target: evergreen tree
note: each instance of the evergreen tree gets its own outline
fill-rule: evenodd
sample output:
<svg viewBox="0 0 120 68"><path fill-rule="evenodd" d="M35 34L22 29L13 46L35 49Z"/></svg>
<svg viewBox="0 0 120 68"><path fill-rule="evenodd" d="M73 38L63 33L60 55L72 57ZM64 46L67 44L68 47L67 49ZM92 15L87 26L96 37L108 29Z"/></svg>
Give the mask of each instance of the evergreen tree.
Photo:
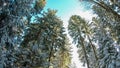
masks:
<svg viewBox="0 0 120 68"><path fill-rule="evenodd" d="M18 46L19 46L22 41L23 38L22 38L24 34L24 30L26 26L25 24L30 23L31 19L31 16L32 18L33 14L38 13L34 7L31 7L35 4L40 1L42 1L40 0L39 1L35 0L0 0L0 59L1 57L0 62L0 68L4 68L2 67L9 68L7 67L12 68L13 66L13 68L15 67L14 63L16 60L14 53L15 53L14 51L17 47ZM42 6L38 6L41 8L39 9L43 9L44 6L40 7ZM34 1L36 1L38 1L36 2ZM45 3L44 4L45 6Z"/></svg>
<svg viewBox="0 0 120 68"><path fill-rule="evenodd" d="M85 20L83 20L80 16L74 15L71 17L70 18L68 28L70 36L73 38L73 42L75 42L76 43L79 48L80 46L79 50L80 49L79 51L81 55L80 55L82 59L81 60L86 62L87 63L87 67L90 68L88 56L87 49L86 50L87 46L85 44L85 35L86 37L85 32L84 24L86 23ZM88 47L89 47L89 46L88 45Z"/></svg>
<svg viewBox="0 0 120 68"><path fill-rule="evenodd" d="M30 51L32 51L32 54L24 55L27 57L27 56L31 58L26 58L27 59L32 62L29 62L29 65L32 65L32 67L36 66L46 68L52 68L52 67L54 68L59 67L60 64L60 67L65 66L64 62L68 61L67 65L67 67L70 62L71 61L67 60L67 56L68 58L69 60L70 55L69 54L69 50L67 53L66 51L67 55L66 57L65 54L64 54L66 50L66 45L65 47L66 43L65 41L66 39L66 35L64 33L63 23L56 15L55 16L56 12L55 10L48 10L48 12L44 12L42 17L37 17L37 21L36 19L35 23L31 23L28 27L28 29L26 31L26 36L25 34L24 39L22 43L21 44L21 48L26 50L27 52L30 48ZM23 63L19 62L24 60L21 60L17 63L23 64L25 63ZM61 59L65 59L66 60L61 60ZM63 57L60 57L61 56Z"/></svg>
<svg viewBox="0 0 120 68"><path fill-rule="evenodd" d="M93 6L93 10L94 10L96 14L98 14L99 17L96 21L94 17L94 19L100 28L100 29L98 28L101 33L97 34L97 37L99 37L99 39L97 38L95 39L98 39L99 47L98 51L99 53L99 61L100 59L99 63L98 61L100 68L106 67L104 68L119 68L120 66L119 62L117 60L119 60L119 58L117 59L118 55L119 56L119 52L116 50L119 48L115 48L120 46L118 46L119 44L119 24L120 20L119 19L120 17L119 12L120 10L117 8L119 8L119 4L120 2L116 0L113 1L117 1L112 3L114 4L110 4L113 2L103 1L102 2L100 1L96 2L96 4L97 5ZM94 33L98 33L98 31L97 31ZM105 62L103 64L103 61L107 61ZM114 43L117 42L117 45ZM97 9L98 8L100 9Z"/></svg>
<svg viewBox="0 0 120 68"><path fill-rule="evenodd" d="M103 1L97 0L92 0L88 1L94 3L93 7L93 11L99 16L97 18L93 18L93 20L92 24L94 24L92 31L93 29L93 40L97 43L98 47L97 52L98 50L98 68L119 68L120 66L118 59L119 60L118 56L119 57L119 32L120 32L119 29L119 21L120 23L119 17L120 19L119 11L120 1L116 0L109 0L111 1L105 0L104 1L102 0Z"/></svg>

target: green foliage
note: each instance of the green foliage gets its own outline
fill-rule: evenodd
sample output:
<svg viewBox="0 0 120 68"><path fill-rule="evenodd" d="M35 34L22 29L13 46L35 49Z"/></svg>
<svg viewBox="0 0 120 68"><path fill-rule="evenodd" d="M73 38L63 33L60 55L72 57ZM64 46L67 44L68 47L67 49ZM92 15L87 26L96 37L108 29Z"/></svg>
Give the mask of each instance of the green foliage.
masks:
<svg viewBox="0 0 120 68"><path fill-rule="evenodd" d="M29 16L33 13L30 11L35 10L30 6L33 2L34 1L26 0L21 0L23 1L19 0L1 0L0 3L0 9L1 7L0 12L0 50L1 48L0 54L0 58L3 58L1 59L0 60L0 62L2 62L1 66L6 67L4 68L9 67L11 67L9 68L15 67L14 64L15 60L14 49L15 48L20 44L23 38L22 37L24 34L25 25L24 24L24 17L28 17L26 18L31 17Z"/></svg>
<svg viewBox="0 0 120 68"><path fill-rule="evenodd" d="M96 63L97 64L96 66L98 67L94 67L94 66L91 68L119 68L120 65L118 61L116 61L120 59L118 58L117 60L117 58L119 55L119 34L118 34L120 31L118 30L119 26L118 28L120 20L119 19L120 17L119 12L120 10L118 9L120 5L119 3L120 3L118 0L114 0L106 1L108 0L101 1L91 0L88 2L90 2L94 3L93 8L94 13L98 15L99 16L95 18L95 16L93 19L91 25L93 26L89 26L93 29L91 29L92 31L91 38L92 42L97 43L97 55L98 59Z"/></svg>
<svg viewBox="0 0 120 68"><path fill-rule="evenodd" d="M43 10L44 5L45 7L46 1L47 0L36 0L35 3L34 9L38 12L42 10Z"/></svg>
<svg viewBox="0 0 120 68"><path fill-rule="evenodd" d="M88 68L90 68L89 61L89 57L90 53L89 52L92 48L90 44L84 39L86 39L88 35L88 31L86 30L89 29L85 27L87 27L87 22L79 16L78 15L74 15L72 16L71 16L69 21L68 30L70 35L73 39L73 43L74 41L77 45L77 46L79 49L78 53L80 54L79 57L82 62L87 63Z"/></svg>
<svg viewBox="0 0 120 68"><path fill-rule="evenodd" d="M35 55L33 57L35 60L37 56L40 59L35 61L35 62L39 62L38 63L33 65L46 68L53 67L58 67L60 65L60 66L64 66L65 65L63 63L68 61L67 66L68 65L70 61L69 60L68 62L69 56L70 58L69 51L65 53L64 55L64 53L66 49L65 47L66 43L65 41L66 37L66 35L64 33L63 23L56 15L55 16L56 12L55 10L50 10L49 8L48 12L44 12L42 17L37 17L37 23L31 23L28 27L27 31L25 32L27 32L22 43L21 44L21 45L23 49L26 48L31 47L28 49L31 49ZM60 54L64 56L66 60L60 60L64 58L62 56L60 59L59 55ZM63 65L59 64L58 62L62 63ZM41 64L42 65L37 65L37 64ZM42 59L45 59L43 60L39 60ZM32 59L31 61L33 62ZM67 55L65 54L67 53ZM61 53L62 51L62 54Z"/></svg>
<svg viewBox="0 0 120 68"><path fill-rule="evenodd" d="M5 0L1 1L0 2L0 24L0 64L0 68L17 68L15 67L24 68L36 68L40 67L44 68L48 68L51 66L56 68L60 65L62 65L58 62L61 62L63 67L64 66L68 66L68 65L70 62L70 58L69 51L66 51L66 48L67 50L65 39L66 41L66 36L64 33L63 23L56 15L56 11L54 10L50 10L49 8L48 12L44 12L42 15L41 12L46 4L45 0L10 0L10 2L4 1ZM59 54L64 55L64 59L66 60L59 60L63 58L61 57L58 58ZM31 22L33 17L35 17L35 22L34 20L32 24ZM61 54L61 52L63 52L66 54ZM43 17L39 17L40 14ZM64 62L67 64L63 64ZM52 61L55 60L56 58L56 61ZM56 64L56 67L55 66Z"/></svg>
<svg viewBox="0 0 120 68"><path fill-rule="evenodd" d="M85 31L83 25L86 23L85 20L80 17L80 16L75 15L70 18L68 27L69 33L73 38L74 39L76 40L74 41L76 44L79 40L77 39L81 36L79 36L81 32L82 33L84 34ZM76 26L77 26L77 27L76 28ZM80 32L79 31L80 29Z"/></svg>

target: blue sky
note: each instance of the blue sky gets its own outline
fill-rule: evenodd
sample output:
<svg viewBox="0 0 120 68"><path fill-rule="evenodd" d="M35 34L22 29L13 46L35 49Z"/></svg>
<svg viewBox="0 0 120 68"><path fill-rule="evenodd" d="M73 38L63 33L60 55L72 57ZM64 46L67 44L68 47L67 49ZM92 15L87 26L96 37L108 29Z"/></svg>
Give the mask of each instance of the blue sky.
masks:
<svg viewBox="0 0 120 68"><path fill-rule="evenodd" d="M58 16L62 16L69 12L74 8L77 6L79 6L78 0L47 0L47 3L45 9L49 9L47 8L58 10L57 14Z"/></svg>
<svg viewBox="0 0 120 68"><path fill-rule="evenodd" d="M79 15L84 18L86 17L90 20L91 18L92 17L88 17L86 16L91 16L90 4L89 6L89 4L85 2L83 3L79 2L79 0L47 0L46 5L44 9L47 10L48 8L52 9L57 10L57 16L61 18L63 20L67 22L70 17L70 16L75 14ZM65 24L67 24L66 22Z"/></svg>

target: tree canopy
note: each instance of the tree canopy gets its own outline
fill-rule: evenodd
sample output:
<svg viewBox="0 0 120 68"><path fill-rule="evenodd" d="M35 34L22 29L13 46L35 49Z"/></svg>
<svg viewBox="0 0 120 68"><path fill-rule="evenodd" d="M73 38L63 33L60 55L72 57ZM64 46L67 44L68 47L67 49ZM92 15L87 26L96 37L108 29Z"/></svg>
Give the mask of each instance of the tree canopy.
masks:
<svg viewBox="0 0 120 68"><path fill-rule="evenodd" d="M95 15L97 16L92 18L92 21L88 21L80 16L81 15L73 15L69 18L68 23L67 32L68 30L68 34L65 32L66 29L64 28L62 19L55 14L60 10L53 10L49 8L47 11L44 10L47 0L0 0L0 68L72 68L70 67L75 68L79 65L74 64L71 60L72 59L71 54L71 48L72 50L71 44L75 44L78 49L79 59L83 64L83 66L87 65L87 68L120 68L120 37L120 1L118 0L79 0L82 4L83 5L89 4L86 6L82 6L82 7L87 9L87 11L91 9ZM70 38L69 40L68 35L69 34L73 40L73 43L70 43Z"/></svg>

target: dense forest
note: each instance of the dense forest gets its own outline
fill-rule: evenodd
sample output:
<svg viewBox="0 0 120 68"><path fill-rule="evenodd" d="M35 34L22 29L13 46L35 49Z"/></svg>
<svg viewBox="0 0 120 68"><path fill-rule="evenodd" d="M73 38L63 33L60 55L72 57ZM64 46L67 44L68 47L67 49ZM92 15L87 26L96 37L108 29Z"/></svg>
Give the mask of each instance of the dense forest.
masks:
<svg viewBox="0 0 120 68"><path fill-rule="evenodd" d="M65 31L65 27L63 27L63 21L56 15L57 11L58 10L53 10L49 8L48 9L47 11L43 11L47 1L45 0L0 0L0 68L76 68L75 66L71 66L71 58L72 60L71 53L71 44L66 32ZM73 15L69 18L68 25L68 33L73 40L73 44L78 48L79 59L83 64L83 66L87 65L87 68L120 68L120 31L120 1L118 0L77 0L80 2L88 2L86 3L92 5L92 9L93 11L97 16L92 18L92 21L88 21L78 15Z"/></svg>

